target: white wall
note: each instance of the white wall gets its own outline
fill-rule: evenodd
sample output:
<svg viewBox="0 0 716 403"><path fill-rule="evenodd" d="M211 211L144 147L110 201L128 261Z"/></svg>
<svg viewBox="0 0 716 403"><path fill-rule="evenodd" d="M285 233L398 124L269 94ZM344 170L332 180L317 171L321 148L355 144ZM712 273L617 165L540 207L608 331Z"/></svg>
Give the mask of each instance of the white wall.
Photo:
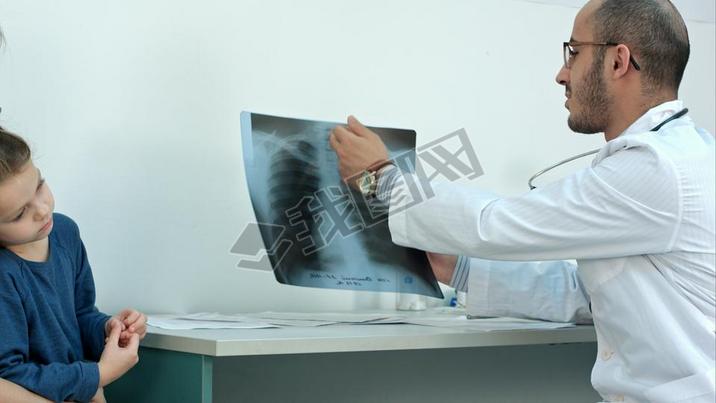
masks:
<svg viewBox="0 0 716 403"><path fill-rule="evenodd" d="M524 192L528 176L554 161L602 144L601 137L570 134L566 126L563 89L553 81L561 62L561 42L568 38L577 8L506 0L293 1L287 0L215 1L0 0L0 22L8 41L0 56L0 123L31 140L37 161L55 193L58 210L78 220L93 264L100 308L111 312L129 304L152 313L212 310L231 312L271 309L345 309L393 305L394 296L282 286L271 273L236 270L237 257L227 252L243 228L253 218L242 167L239 124L240 110L336 121L352 113L370 124L417 129L420 144L464 126L470 134L487 174L474 183L509 195ZM696 121L713 132L715 127L714 23L688 21L693 51L681 94Z"/></svg>

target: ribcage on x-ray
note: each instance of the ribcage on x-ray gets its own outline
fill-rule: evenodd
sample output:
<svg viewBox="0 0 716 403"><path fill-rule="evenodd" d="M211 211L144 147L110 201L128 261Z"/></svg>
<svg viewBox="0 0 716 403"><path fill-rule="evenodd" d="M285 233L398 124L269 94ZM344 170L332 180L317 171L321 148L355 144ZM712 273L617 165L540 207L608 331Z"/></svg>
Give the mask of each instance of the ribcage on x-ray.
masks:
<svg viewBox="0 0 716 403"><path fill-rule="evenodd" d="M372 261L387 264L396 260L396 253L403 252L391 242L385 242L391 239L387 221L387 206L381 206L384 210L379 210L375 207L369 206L366 201L359 193L355 192L357 203L358 213L365 221L366 228L363 235L357 239L363 244L363 248L369 256ZM381 223L374 223L382 218ZM380 216L376 216L379 212L383 212Z"/></svg>
<svg viewBox="0 0 716 403"><path fill-rule="evenodd" d="M282 236L278 228L272 235L272 239L280 238L291 240L293 244L279 265L274 267L277 275L282 279L286 280L289 274L287 268L302 262L306 265L317 265L317 255L305 255L302 250L310 245L311 238L299 239L299 234L307 229L307 233L301 234L302 238L311 234L315 227L315 222L307 204L299 204L304 197L310 197L319 189L320 181L317 162L318 154L316 148L303 139L299 141L283 143L279 149L271 156L268 182L271 223L282 226L285 231ZM299 207L293 214L298 214L299 225L291 225L287 211Z"/></svg>
<svg viewBox="0 0 716 403"><path fill-rule="evenodd" d="M399 247L390 241L391 237L390 230L388 224L388 206L380 203L374 200L370 206L363 199L359 197L361 201L357 203L359 213L366 221L366 225L370 225L358 239L372 262L389 265L397 262L401 262L405 270L404 272L396 270L395 274L405 277L408 273L430 281L432 275L430 272L420 269L426 266L426 258L425 253L414 249Z"/></svg>

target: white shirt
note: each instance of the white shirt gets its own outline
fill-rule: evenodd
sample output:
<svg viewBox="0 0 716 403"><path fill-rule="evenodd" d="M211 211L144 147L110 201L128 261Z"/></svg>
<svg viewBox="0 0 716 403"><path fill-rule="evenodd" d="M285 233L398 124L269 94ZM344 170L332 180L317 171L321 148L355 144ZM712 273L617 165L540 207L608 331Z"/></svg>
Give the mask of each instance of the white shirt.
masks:
<svg viewBox="0 0 716 403"><path fill-rule="evenodd" d="M680 101L669 101L650 110L618 137L604 144L590 166L561 180L518 197L500 198L490 193L449 183L432 185L436 196L398 213L405 180L392 186L389 225L394 243L429 251L506 261L544 261L531 263L472 261L470 266L468 306L472 314L487 316L519 316L561 321L587 322L592 316L596 332L599 352L592 372L592 384L605 400L652 402L714 402L716 398L714 376L716 342L714 323L716 293L715 248L715 152L713 135L696 128L688 116L673 120L656 133L649 130L684 107ZM577 265L554 260L577 259Z"/></svg>

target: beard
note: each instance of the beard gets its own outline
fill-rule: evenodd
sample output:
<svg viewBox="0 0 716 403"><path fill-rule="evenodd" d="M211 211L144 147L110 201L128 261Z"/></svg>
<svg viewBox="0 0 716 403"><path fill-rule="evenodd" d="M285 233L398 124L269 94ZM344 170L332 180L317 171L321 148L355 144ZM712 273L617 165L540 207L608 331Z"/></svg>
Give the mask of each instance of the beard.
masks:
<svg viewBox="0 0 716 403"><path fill-rule="evenodd" d="M609 117L609 110L610 98L601 72L602 60L595 60L583 82L579 87L576 87L573 93L570 88L566 89L572 93L572 98L579 107L577 112L571 112L568 119L568 127L576 133L593 134L605 131Z"/></svg>

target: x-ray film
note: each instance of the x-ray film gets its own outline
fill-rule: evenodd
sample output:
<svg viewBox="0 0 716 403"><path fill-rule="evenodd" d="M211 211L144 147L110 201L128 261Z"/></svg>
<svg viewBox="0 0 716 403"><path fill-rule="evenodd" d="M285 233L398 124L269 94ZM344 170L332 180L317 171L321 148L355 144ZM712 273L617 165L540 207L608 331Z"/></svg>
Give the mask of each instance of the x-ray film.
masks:
<svg viewBox="0 0 716 403"><path fill-rule="evenodd" d="M412 293L442 298L442 294L424 252L395 245L391 239L387 218L387 207L366 199L358 192L347 187L339 175L337 158L328 141L330 131L338 123L293 119L246 112L242 112L241 121L243 156L250 197L263 243L276 278L280 283L300 286L339 289ZM371 128L383 139L391 158L413 161L400 167L405 170L415 166L416 133L410 130L379 128Z"/></svg>

